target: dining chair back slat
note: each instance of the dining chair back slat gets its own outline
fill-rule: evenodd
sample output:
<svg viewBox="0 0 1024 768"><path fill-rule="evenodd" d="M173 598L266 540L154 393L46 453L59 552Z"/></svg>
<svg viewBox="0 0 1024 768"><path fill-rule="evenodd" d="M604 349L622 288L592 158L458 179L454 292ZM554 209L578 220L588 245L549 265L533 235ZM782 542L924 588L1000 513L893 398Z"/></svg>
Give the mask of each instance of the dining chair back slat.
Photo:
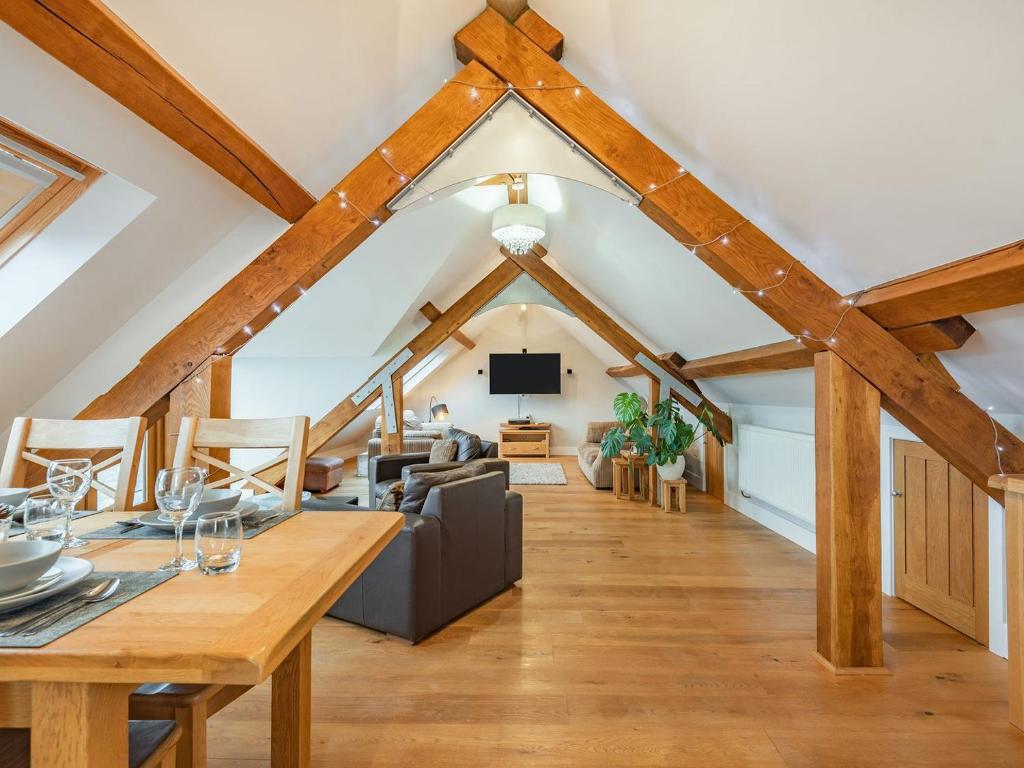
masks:
<svg viewBox="0 0 1024 768"><path fill-rule="evenodd" d="M23 487L30 463L47 467L50 459L36 452L79 450L83 451L114 450L115 454L95 463L91 487L113 497L114 507L119 510L131 510L143 443L146 421L143 417L95 420L62 420L19 417L14 420L3 461L0 465L0 487ZM97 478L99 471L120 464L115 487L111 487ZM29 488L34 493L47 489L46 483Z"/></svg>
<svg viewBox="0 0 1024 768"><path fill-rule="evenodd" d="M282 497L282 510L294 511L300 508L310 418L303 416L291 417L266 419L227 419L188 417L182 419L174 460L174 466L202 465L222 470L229 475L208 483L208 487L223 487L242 481L262 490ZM284 453L253 468L243 469L210 456L206 451L212 448L283 448ZM264 481L255 475L260 472L285 462L286 466L283 490Z"/></svg>

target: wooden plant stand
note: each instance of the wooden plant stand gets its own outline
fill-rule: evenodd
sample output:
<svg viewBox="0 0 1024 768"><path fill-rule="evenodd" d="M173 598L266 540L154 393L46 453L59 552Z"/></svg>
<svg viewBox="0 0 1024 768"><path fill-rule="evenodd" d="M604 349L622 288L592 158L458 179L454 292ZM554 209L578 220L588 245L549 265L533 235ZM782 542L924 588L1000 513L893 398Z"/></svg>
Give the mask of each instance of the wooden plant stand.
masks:
<svg viewBox="0 0 1024 768"><path fill-rule="evenodd" d="M662 498L662 508L664 512L678 511L682 513L686 513L686 490L687 482L684 478L677 480L661 480ZM675 504L673 504L673 495L675 498Z"/></svg>
<svg viewBox="0 0 1024 768"><path fill-rule="evenodd" d="M620 456L612 458L613 470L613 493L617 498L625 500L649 500L654 487L651 481L651 473L645 463L646 456L636 456L630 460Z"/></svg>

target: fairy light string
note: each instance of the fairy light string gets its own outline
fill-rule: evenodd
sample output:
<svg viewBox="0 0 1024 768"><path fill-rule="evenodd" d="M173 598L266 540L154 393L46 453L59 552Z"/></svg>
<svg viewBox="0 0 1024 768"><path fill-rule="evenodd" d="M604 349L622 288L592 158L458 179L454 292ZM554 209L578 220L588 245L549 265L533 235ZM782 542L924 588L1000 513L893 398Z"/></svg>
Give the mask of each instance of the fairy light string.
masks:
<svg viewBox="0 0 1024 768"><path fill-rule="evenodd" d="M515 85L509 82L504 85L475 83L455 78L445 79L445 84L460 85L469 88L470 99L478 100L480 90L517 92L547 90L572 90L576 97L580 97L584 89L591 90L579 83L554 85L546 84L541 80L532 85ZM855 309L866 289L842 300L845 306L831 330L822 338L806 330L792 337L798 342L810 341L831 346L838 344L838 333L847 315ZM734 287L733 294L765 296L767 292L781 288L789 278L793 269L800 261L795 259L784 269L779 267L774 274L780 278L777 282L757 288L745 289ZM744 218L729 229L706 242L680 243L696 256L697 249L719 244L727 247L730 235L750 221ZM680 165L677 174L661 182L650 182L645 189L637 194L641 202L648 196L675 183L690 173ZM416 182L392 161L388 147L378 147L376 151L401 183L415 188ZM1000 476L1005 476L1002 458L1004 447L1000 444L999 427L992 415L993 407L989 406L985 411L993 428L993 442ZM376 227L380 226L381 220L366 213L341 190L335 190L342 208L351 207L369 223ZM437 192L428 190L427 199L432 202ZM569 142L570 151L576 152L576 142ZM415 201L398 209L396 213L419 201ZM638 203L628 200L630 207L636 207ZM454 150L449 149L447 153L450 157ZM531 107L530 116L535 111Z"/></svg>

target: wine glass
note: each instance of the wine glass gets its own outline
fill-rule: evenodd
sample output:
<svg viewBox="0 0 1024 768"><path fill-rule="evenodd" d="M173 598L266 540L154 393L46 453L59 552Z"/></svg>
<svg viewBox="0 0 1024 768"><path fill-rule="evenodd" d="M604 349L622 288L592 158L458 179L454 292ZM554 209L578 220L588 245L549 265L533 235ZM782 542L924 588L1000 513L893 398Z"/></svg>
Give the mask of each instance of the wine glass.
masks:
<svg viewBox="0 0 1024 768"><path fill-rule="evenodd" d="M87 458L73 458L50 461L47 470L47 483L50 491L65 515L65 528L61 542L64 548L77 548L86 546L87 542L74 536L71 530L71 521L75 505L86 495L92 483L93 469L91 460Z"/></svg>
<svg viewBox="0 0 1024 768"><path fill-rule="evenodd" d="M177 467L159 470L154 487L154 495L157 504L164 516L174 522L176 542L176 556L168 563L160 567L160 570L180 572L194 569L197 565L196 561L185 557L183 551L183 530L185 522L196 510L201 499L207 472L197 467Z"/></svg>

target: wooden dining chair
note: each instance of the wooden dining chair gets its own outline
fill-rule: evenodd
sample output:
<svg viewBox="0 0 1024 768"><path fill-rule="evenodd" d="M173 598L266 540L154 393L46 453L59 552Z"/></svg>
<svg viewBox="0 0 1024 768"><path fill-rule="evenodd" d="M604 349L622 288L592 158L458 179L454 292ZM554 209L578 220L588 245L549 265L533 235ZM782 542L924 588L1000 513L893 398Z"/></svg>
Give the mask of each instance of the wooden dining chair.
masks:
<svg viewBox="0 0 1024 768"><path fill-rule="evenodd" d="M212 469L222 470L226 475L206 484L208 488L226 487L241 482L258 489L281 497L283 511L294 511L300 508L310 418L303 416L291 417L264 419L227 419L188 417L182 419L174 460L174 466L206 465ZM243 469L210 455L208 449L241 449L245 448L286 449L282 453L249 469ZM283 490L262 480L257 474L287 461Z"/></svg>
<svg viewBox="0 0 1024 768"><path fill-rule="evenodd" d="M115 510L132 510L146 421L143 417L97 420L60 420L19 417L14 420L0 472L0 487L24 487L28 470L32 463L46 468L51 460L37 453L44 450L76 451L116 450L115 454L94 463L91 488L113 497ZM98 479L100 472L117 464L119 468L115 488ZM31 494L46 490L48 486L44 483L30 488Z"/></svg>
<svg viewBox="0 0 1024 768"><path fill-rule="evenodd" d="M227 475L208 483L207 487L217 488L243 482L282 497L282 510L296 512L300 507L309 425L309 417L298 416L290 418L262 419L225 419L186 417L182 419L174 460L174 466L206 465L223 471ZM134 719L159 720L173 719L182 727L182 737L176 758L176 768L198 768L207 766L206 720L249 690L249 686L157 683L140 686L129 699L130 717ZM245 471L227 461L210 456L206 451L219 448L235 449L252 448L282 448L286 452ZM256 474L287 461L283 490L263 481Z"/></svg>

